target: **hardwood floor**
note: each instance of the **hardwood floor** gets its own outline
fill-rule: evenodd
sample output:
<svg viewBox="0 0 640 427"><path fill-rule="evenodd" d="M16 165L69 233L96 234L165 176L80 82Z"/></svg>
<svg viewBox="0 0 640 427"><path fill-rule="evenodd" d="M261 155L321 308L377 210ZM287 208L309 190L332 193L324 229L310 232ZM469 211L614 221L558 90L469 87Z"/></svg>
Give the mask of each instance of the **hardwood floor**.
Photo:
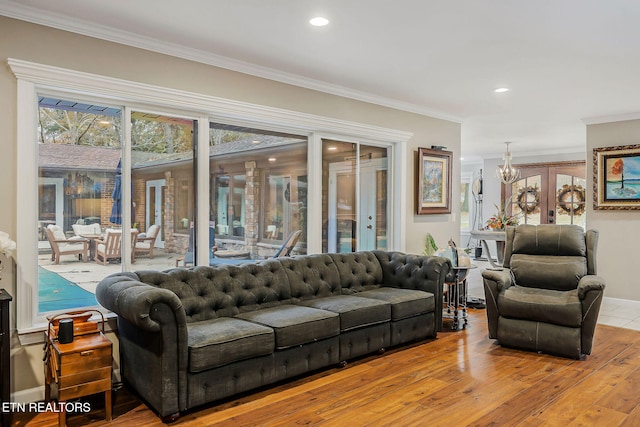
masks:
<svg viewBox="0 0 640 427"><path fill-rule="evenodd" d="M355 361L344 368L335 368L242 396L186 414L172 425L179 426L287 426L291 425L406 426L638 426L640 420L640 332L601 325L597 326L593 355L579 361L503 348L487 338L485 310L471 310L469 327L464 331L439 333L437 339ZM162 426L160 419L126 389L114 393L114 419L111 423L104 422L104 411L99 398L92 402L93 411L88 415L69 415L68 426ZM16 416L14 426L57 426L57 417L50 413Z"/></svg>

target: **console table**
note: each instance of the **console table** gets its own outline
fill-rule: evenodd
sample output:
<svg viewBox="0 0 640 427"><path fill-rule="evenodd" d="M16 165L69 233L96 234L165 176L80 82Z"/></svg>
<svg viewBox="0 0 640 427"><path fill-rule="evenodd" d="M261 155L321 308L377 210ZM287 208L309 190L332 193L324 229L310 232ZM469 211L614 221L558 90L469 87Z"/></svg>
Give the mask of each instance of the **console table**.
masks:
<svg viewBox="0 0 640 427"><path fill-rule="evenodd" d="M486 251L489 262L493 268L497 268L502 267L505 243L506 241L506 232L503 230L474 230L470 232L471 238L475 239L480 241L485 251ZM496 241L497 255L498 265L494 262L489 248L487 244L487 240Z"/></svg>

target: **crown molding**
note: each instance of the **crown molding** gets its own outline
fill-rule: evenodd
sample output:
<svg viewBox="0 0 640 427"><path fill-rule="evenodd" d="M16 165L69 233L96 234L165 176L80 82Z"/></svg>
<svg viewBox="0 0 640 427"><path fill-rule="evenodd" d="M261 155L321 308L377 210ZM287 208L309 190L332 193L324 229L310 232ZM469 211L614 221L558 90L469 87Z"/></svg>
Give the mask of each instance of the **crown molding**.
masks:
<svg viewBox="0 0 640 427"><path fill-rule="evenodd" d="M177 108L186 112L195 112L235 123L251 124L268 128L275 127L279 130L306 135L310 132L327 132L360 137L364 137L387 142L404 143L414 136L412 132L403 131L316 115L238 101L120 79L10 58L6 61L16 77L34 84L41 90L62 90L88 94L117 102L133 102L145 105Z"/></svg>
<svg viewBox="0 0 640 427"><path fill-rule="evenodd" d="M403 102L334 84L274 69L180 45L155 39L118 29L117 31L110 27L98 24L89 23L57 14L44 12L36 8L11 2L0 2L0 15L79 34L184 59L287 84L390 108L458 123L462 123L462 118L437 111L415 104Z"/></svg>
<svg viewBox="0 0 640 427"><path fill-rule="evenodd" d="M614 115L604 116L600 116L581 119L585 125L604 124L605 123L616 122L634 120L640 119L640 112L632 112L634 113L629 113Z"/></svg>

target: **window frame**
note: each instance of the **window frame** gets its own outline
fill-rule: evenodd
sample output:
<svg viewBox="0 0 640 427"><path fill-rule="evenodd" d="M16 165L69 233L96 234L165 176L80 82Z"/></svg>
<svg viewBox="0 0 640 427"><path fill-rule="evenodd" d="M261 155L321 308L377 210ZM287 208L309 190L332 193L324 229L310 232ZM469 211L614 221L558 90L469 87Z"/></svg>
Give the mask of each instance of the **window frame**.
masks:
<svg viewBox="0 0 640 427"><path fill-rule="evenodd" d="M120 105L123 109L123 187L130 188L130 172L131 111L153 110L168 115L177 115L198 120L198 141L196 163L197 200L209 200L209 172L208 133L210 121L309 136L307 153L308 199L308 253L319 253L321 249L321 138L357 138L359 142L389 147L391 189L393 210L390 214L389 250L404 250L406 224L397 220L405 216L408 197L399 175L408 165L407 143L414 134L403 131L222 98L99 75L9 58L7 62L17 79L17 105L16 109L17 155L18 164L27 165L19 183L20 188L33 188L33 194L17 198L17 253L16 326L21 337L31 334L33 343L41 340L41 332L46 326L46 319L37 317L37 256L37 218L38 158L36 145L38 93L111 105ZM197 245L207 246L209 203L199 203L196 207L197 225ZM199 251L196 262L208 263L208 253ZM123 203L125 210L131 203L125 197ZM131 250L125 238L124 251ZM125 222L131 216L123 212Z"/></svg>

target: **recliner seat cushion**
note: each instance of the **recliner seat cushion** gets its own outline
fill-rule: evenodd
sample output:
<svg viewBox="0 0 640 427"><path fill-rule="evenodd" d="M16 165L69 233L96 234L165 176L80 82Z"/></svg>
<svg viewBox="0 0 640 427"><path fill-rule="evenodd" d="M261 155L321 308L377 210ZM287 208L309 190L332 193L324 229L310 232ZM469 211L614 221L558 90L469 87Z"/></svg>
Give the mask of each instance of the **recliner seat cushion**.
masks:
<svg viewBox="0 0 640 427"><path fill-rule="evenodd" d="M391 315L391 307L389 303L384 301L364 298L358 298L354 296L340 295L335 296L320 298L304 301L300 303L302 305L338 313L340 317L340 328L341 332L390 321Z"/></svg>
<svg viewBox="0 0 640 427"><path fill-rule="evenodd" d="M225 365L229 363L272 353L275 347L274 331L268 327L239 319L225 317L187 324L189 360L188 367L191 372L200 372L208 369Z"/></svg>
<svg viewBox="0 0 640 427"><path fill-rule="evenodd" d="M434 311L435 309L435 302L434 295L424 291L386 287L379 288L353 294L358 297L377 299L388 302L391 307L391 319L395 321Z"/></svg>
<svg viewBox="0 0 640 427"><path fill-rule="evenodd" d="M570 327L580 327L582 323L582 309L577 290L563 291L516 286L512 286L499 294L497 304L501 316L514 319L521 319L541 322Z"/></svg>
<svg viewBox="0 0 640 427"><path fill-rule="evenodd" d="M338 335L340 331L340 319L337 313L313 308L295 305L283 305L242 313L234 317L257 323L272 328L275 334L275 349L283 349L316 341Z"/></svg>

